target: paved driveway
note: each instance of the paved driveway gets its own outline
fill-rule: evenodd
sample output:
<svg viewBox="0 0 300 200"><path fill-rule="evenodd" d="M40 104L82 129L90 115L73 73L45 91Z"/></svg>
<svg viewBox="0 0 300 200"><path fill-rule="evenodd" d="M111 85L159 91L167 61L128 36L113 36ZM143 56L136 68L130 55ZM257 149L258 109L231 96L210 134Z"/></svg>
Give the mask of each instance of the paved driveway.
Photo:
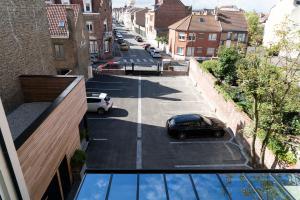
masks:
<svg viewBox="0 0 300 200"><path fill-rule="evenodd" d="M166 133L165 124L167 119L174 115L188 113L201 113L207 115L213 116L214 114L199 92L194 89L192 83L188 77L156 77L122 76L104 76L99 78L95 78L87 83L87 88L91 90L109 93L114 102L114 108L106 115L102 116L92 113L88 113L88 122L92 139L87 150L88 156L87 165L92 168L111 169L187 169L243 168L247 168L246 162L247 162L231 134L227 134L222 138L214 138L206 137L193 139L189 139L182 141L170 138Z"/></svg>

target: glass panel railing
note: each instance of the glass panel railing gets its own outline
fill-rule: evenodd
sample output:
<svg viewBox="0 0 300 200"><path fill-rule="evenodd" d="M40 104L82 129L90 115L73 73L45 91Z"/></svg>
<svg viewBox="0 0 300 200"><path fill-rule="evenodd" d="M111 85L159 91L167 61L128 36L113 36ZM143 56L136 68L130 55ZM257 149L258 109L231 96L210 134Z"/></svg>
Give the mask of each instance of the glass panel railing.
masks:
<svg viewBox="0 0 300 200"><path fill-rule="evenodd" d="M159 174L142 174L144 175L140 175L139 186L139 200L165 200L167 199L166 194L164 180L163 175Z"/></svg>
<svg viewBox="0 0 300 200"><path fill-rule="evenodd" d="M273 176L284 189L292 196L297 200L300 200L300 174L293 173L295 174L281 173L283 174L275 173L277 174L272 174Z"/></svg>
<svg viewBox="0 0 300 200"><path fill-rule="evenodd" d="M135 174L114 174L112 180L111 187L109 193L109 200L131 200L136 199L137 189L137 175Z"/></svg>
<svg viewBox="0 0 300 200"><path fill-rule="evenodd" d="M250 200L259 199L259 197L243 175L241 174L221 174L220 177L228 192L231 197L231 199L235 200L239 200L243 199L244 200L248 199Z"/></svg>
<svg viewBox="0 0 300 200"><path fill-rule="evenodd" d="M225 200L229 199L227 194L219 180L216 174L193 174L192 176L198 195L200 199L212 199Z"/></svg>
<svg viewBox="0 0 300 200"><path fill-rule="evenodd" d="M185 174L167 174L166 177L168 191L169 195L169 199L176 200L196 200L196 195L195 195L191 180L190 179L189 175Z"/></svg>
<svg viewBox="0 0 300 200"><path fill-rule="evenodd" d="M84 179L82 186L80 189L80 191L76 199L79 200L94 199L101 200L105 200L107 190L109 183L110 175L108 174L87 174Z"/></svg>

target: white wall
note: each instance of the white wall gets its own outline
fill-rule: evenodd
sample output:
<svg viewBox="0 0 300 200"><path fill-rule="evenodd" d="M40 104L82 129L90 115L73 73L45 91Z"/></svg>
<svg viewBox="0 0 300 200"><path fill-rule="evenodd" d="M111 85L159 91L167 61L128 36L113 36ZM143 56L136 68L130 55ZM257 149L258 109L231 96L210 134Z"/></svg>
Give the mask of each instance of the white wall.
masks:
<svg viewBox="0 0 300 200"><path fill-rule="evenodd" d="M276 36L276 32L280 27L280 26L285 20L287 18L292 21L293 21L294 25L292 25L291 29L296 32L300 30L300 5L296 5L294 0L282 0L277 3L275 7L272 8L268 19L265 25L264 36L263 41L263 45L267 47L278 42L278 37ZM300 38L298 37L291 36L291 40L295 42L300 42Z"/></svg>
<svg viewBox="0 0 300 200"><path fill-rule="evenodd" d="M24 178L18 158L16 150L13 141L6 117L3 107L1 99L0 100L0 126L7 149L13 168L19 187L22 196L24 200L28 200L30 199ZM6 196L10 196L7 198L13 200L17 199L17 198L14 186L7 167L7 164L3 156L3 152L0 146L0 169L1 173L3 176L3 183L0 182L3 194L4 193L6 193ZM1 188L0 191L1 193Z"/></svg>

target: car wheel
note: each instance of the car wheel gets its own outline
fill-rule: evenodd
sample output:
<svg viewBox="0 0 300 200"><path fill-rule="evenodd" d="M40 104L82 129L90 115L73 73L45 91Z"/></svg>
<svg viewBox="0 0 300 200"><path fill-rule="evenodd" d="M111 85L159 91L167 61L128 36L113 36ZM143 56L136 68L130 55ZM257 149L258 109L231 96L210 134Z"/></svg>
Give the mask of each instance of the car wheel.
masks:
<svg viewBox="0 0 300 200"><path fill-rule="evenodd" d="M223 131L218 131L214 133L214 136L220 138L218 137L223 137L225 135L221 132Z"/></svg>
<svg viewBox="0 0 300 200"><path fill-rule="evenodd" d="M182 140L186 139L186 134L184 133L179 133L178 137L181 141Z"/></svg>
<svg viewBox="0 0 300 200"><path fill-rule="evenodd" d="M97 111L98 114L101 115L105 113L105 110L103 108L99 108Z"/></svg>

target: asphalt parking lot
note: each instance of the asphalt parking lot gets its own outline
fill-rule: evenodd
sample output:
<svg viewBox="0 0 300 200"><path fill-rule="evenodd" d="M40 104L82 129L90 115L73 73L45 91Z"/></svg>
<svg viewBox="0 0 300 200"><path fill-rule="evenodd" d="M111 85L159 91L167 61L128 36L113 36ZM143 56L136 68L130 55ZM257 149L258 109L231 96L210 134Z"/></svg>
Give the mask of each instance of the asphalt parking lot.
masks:
<svg viewBox="0 0 300 200"><path fill-rule="evenodd" d="M165 77L135 76L102 76L88 81L86 86L88 91L105 92L111 96L114 102L114 108L107 115L100 116L95 113L88 113L88 122L91 140L87 152L87 166L90 168L113 169L204 169L228 168L226 169L248 168L246 160L231 134L227 133L223 138L215 138L207 137L188 139L183 141L171 138L167 134L165 126L166 120L174 115L189 113L200 113L205 115L214 116L213 112L200 93L195 90L191 81L188 77Z"/></svg>

